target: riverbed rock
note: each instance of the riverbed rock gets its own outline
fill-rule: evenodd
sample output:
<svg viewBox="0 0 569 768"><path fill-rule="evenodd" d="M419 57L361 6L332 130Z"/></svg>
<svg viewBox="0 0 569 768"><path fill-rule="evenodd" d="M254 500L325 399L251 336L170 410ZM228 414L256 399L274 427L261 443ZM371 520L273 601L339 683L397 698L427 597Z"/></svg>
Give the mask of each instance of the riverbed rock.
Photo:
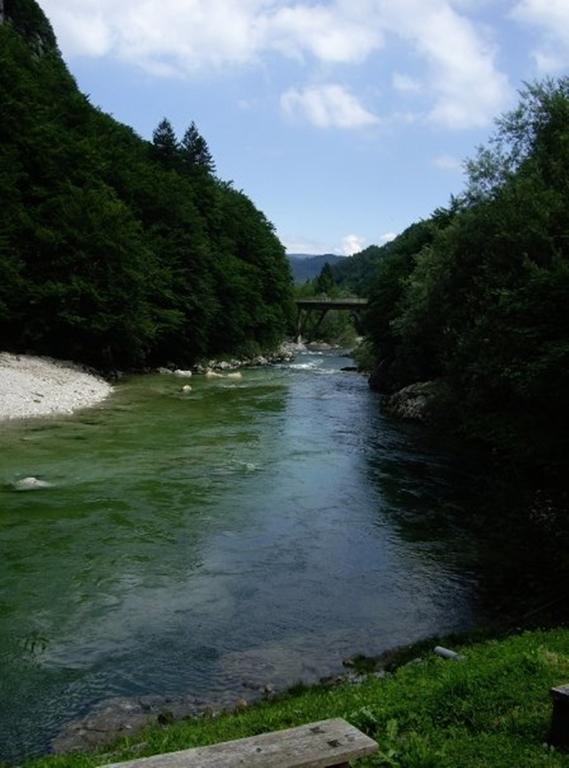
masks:
<svg viewBox="0 0 569 768"><path fill-rule="evenodd" d="M41 480L35 477L26 477L14 483L15 490L20 491L34 491L48 489L52 487L50 483L46 481Z"/></svg>
<svg viewBox="0 0 569 768"><path fill-rule="evenodd" d="M241 368L266 366L284 362L290 362L299 352L306 351L304 344L298 344L291 341L284 341L277 349L272 352L241 359L231 359L217 360L213 359L196 364L193 369L194 373L207 375L207 371L220 372L236 371Z"/></svg>
<svg viewBox="0 0 569 768"><path fill-rule="evenodd" d="M53 752L63 754L91 750L110 745L123 736L135 733L151 723L167 724L179 719L204 713L208 707L206 703L192 696L161 697L157 696L145 696L136 698L116 698L103 703L86 717L67 725L52 743Z"/></svg>
<svg viewBox="0 0 569 768"><path fill-rule="evenodd" d="M245 711L248 707L249 706L248 702L244 699L243 698L239 698L236 702L233 711L237 713Z"/></svg>
<svg viewBox="0 0 569 768"><path fill-rule="evenodd" d="M315 341L313 342L308 342L306 345L307 350L312 351L320 352L321 351L330 351L339 347L323 341Z"/></svg>
<svg viewBox="0 0 569 768"><path fill-rule="evenodd" d="M444 394L444 385L438 381L427 381L413 384L405 387L384 400L384 409L388 414L399 418L424 422L430 420L436 405Z"/></svg>
<svg viewBox="0 0 569 768"><path fill-rule="evenodd" d="M189 378L193 375L191 370L176 369L173 372L174 375L180 377L185 378Z"/></svg>

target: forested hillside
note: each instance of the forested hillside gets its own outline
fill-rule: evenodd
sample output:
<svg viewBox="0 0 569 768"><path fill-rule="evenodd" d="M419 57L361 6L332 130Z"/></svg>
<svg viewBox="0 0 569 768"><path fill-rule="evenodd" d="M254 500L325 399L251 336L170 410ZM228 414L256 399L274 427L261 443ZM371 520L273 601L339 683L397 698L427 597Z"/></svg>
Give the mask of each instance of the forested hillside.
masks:
<svg viewBox="0 0 569 768"><path fill-rule="evenodd" d="M333 265L333 271L335 280L338 285L345 289L362 296L367 296L372 281L380 259L389 247L390 243L383 246L372 245L362 251L342 260L341 262Z"/></svg>
<svg viewBox="0 0 569 768"><path fill-rule="evenodd" d="M292 289L289 265L272 226L245 195L215 177L213 160L206 143L192 123L180 142L166 119L156 130L153 144L142 140L130 129L93 107L77 88L58 51L51 28L35 0L5 0L5 22L0 24L0 333L0 348L49 354L88 362L105 368L154 364L170 360L188 364L201 355L276 344L286 331L292 310Z"/></svg>
<svg viewBox="0 0 569 768"><path fill-rule="evenodd" d="M291 265L294 280L297 285L316 278L320 273L325 264L335 265L345 261L346 257L340 256L333 254L312 255L296 254L288 254L288 258Z"/></svg>
<svg viewBox="0 0 569 768"><path fill-rule="evenodd" d="M381 250L370 291L370 307L366 328L380 365L374 378L375 385L387 394L412 382L439 379L446 383L445 413L453 425L498 449L547 466L566 462L569 455L569 406L566 395L569 384L569 78L527 87L516 110L500 119L493 140L468 164L469 182L465 195L452 201L448 211L438 210L430 220L416 224Z"/></svg>

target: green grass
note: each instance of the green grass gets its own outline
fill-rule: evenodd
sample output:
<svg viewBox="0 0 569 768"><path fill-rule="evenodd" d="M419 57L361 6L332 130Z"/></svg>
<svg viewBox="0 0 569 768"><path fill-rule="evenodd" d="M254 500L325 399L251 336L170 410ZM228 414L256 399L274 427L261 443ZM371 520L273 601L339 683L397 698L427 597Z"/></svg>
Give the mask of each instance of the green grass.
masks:
<svg viewBox="0 0 569 768"><path fill-rule="evenodd" d="M569 682L569 630L559 629L526 633L501 640L494 640L461 647L464 662L444 661L430 653L420 662L402 667L382 681L371 677L363 684L308 688L235 714L185 721L165 726L152 726L136 736L119 743L111 753L43 758L28 764L29 768L86 768L104 763L234 739L337 716L344 717L380 743L380 755L357 762L357 767L384 766L408 768L550 768L569 765L569 757L544 746L551 714L550 686Z"/></svg>

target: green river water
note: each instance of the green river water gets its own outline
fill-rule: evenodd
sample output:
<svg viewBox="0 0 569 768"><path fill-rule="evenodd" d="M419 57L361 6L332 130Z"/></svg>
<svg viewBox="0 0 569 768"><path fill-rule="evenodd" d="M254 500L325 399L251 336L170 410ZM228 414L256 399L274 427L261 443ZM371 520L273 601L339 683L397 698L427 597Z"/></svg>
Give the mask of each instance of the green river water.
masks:
<svg viewBox="0 0 569 768"><path fill-rule="evenodd" d="M300 355L292 365L245 371L241 381L192 379L193 392L181 393L184 381L170 376L139 376L122 381L104 405L71 417L4 424L0 434L0 757L10 761L45 751L62 727L111 697L188 692L216 702L234 699L251 682L281 686L341 671L341 660L354 652L374 653L436 633L465 628L486 619L490 609L481 596L488 570L484 526L473 527L468 510L475 496L475 481L460 456L431 443L422 429L389 421L380 415L379 400L362 377L338 370L351 361L330 353ZM13 483L31 474L52 483L50 490L16 493Z"/></svg>

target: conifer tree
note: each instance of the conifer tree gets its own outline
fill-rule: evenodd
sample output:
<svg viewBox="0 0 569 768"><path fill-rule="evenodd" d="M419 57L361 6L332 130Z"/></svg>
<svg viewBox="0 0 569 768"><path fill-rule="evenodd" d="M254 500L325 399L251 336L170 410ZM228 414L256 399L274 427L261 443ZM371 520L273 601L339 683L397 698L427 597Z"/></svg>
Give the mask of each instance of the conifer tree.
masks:
<svg viewBox="0 0 569 768"><path fill-rule="evenodd" d="M212 156L206 141L199 132L193 120L182 139L181 146L184 163L189 169L200 169L205 171L209 174L215 173L215 163Z"/></svg>
<svg viewBox="0 0 569 768"><path fill-rule="evenodd" d="M326 262L315 282L315 290L317 294L323 294L329 296L333 294L336 286L332 270L329 263Z"/></svg>
<svg viewBox="0 0 569 768"><path fill-rule="evenodd" d="M174 130L169 120L165 117L155 130L153 134L153 146L156 157L167 167L174 167L177 161L180 147Z"/></svg>

